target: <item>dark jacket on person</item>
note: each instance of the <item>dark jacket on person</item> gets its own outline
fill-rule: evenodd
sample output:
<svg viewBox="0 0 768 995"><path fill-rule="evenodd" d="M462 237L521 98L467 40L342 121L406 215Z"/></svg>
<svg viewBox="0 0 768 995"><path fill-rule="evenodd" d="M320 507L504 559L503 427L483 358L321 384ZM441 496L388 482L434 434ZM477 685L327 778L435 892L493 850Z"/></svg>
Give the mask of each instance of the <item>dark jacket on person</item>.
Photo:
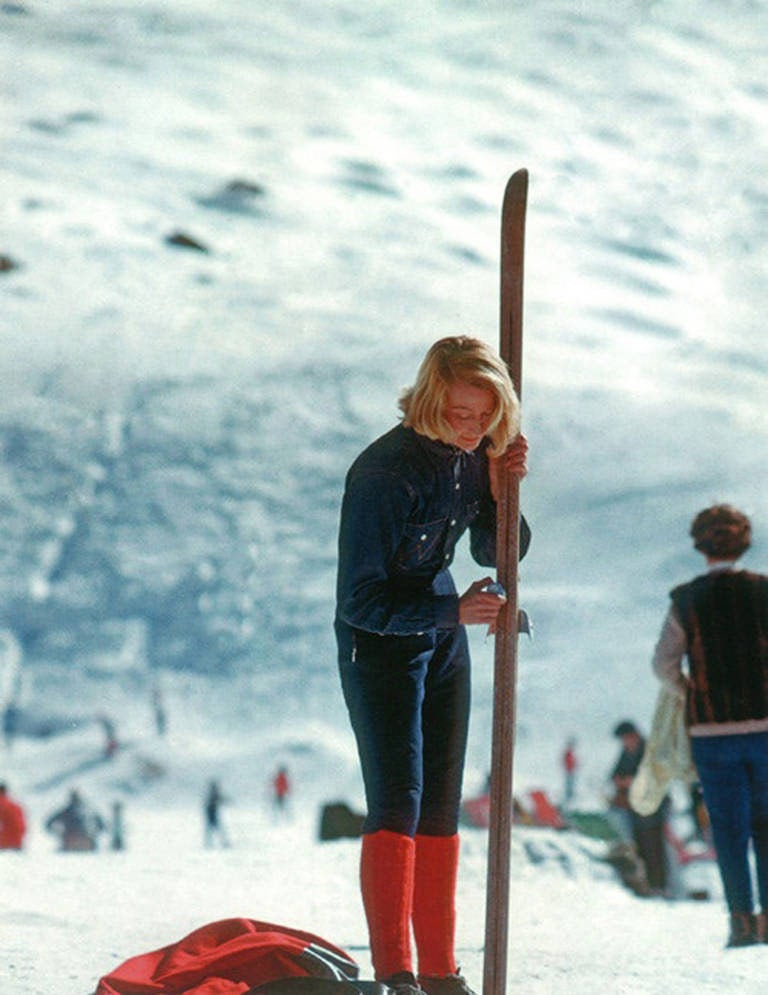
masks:
<svg viewBox="0 0 768 995"><path fill-rule="evenodd" d="M411 635L432 629L449 629L458 626L458 595L449 572L458 540L469 529L471 555L482 566L496 565L496 506L490 491L486 439L474 453L428 438L399 424L366 448L354 462L347 475L339 536L339 564L337 590L337 631L347 626L383 635ZM521 517L520 534L521 557L527 549L531 535L526 522Z"/></svg>
<svg viewBox="0 0 768 995"><path fill-rule="evenodd" d="M69 799L69 803L61 810L50 816L46 823L46 829L60 836L62 850L91 850L96 848L98 836L106 827L103 819L79 797Z"/></svg>
<svg viewBox="0 0 768 995"><path fill-rule="evenodd" d="M687 718L689 725L739 722L768 719L768 577L743 570L727 570L705 574L675 588L670 594L677 617L686 633L689 676L687 699Z"/></svg>
<svg viewBox="0 0 768 995"><path fill-rule="evenodd" d="M617 808L630 809L629 794L629 787L616 782L626 778L634 778L637 773L645 751L646 739L639 735L637 748L633 750L623 748L611 772L611 777L614 781L615 787L615 795L611 802L612 806Z"/></svg>

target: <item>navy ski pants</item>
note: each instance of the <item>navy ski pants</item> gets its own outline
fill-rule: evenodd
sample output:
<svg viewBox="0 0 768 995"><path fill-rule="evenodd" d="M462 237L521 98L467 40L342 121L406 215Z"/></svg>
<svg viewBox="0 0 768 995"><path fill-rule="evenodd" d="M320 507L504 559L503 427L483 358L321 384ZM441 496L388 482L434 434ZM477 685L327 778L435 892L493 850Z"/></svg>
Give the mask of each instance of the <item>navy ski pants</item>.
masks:
<svg viewBox="0 0 768 995"><path fill-rule="evenodd" d="M360 756L368 810L363 831L368 834L383 829L407 835L450 836L457 832L470 704L470 659L465 629L461 626L450 630L433 630L414 636L383 636L348 627L339 642L342 686Z"/></svg>

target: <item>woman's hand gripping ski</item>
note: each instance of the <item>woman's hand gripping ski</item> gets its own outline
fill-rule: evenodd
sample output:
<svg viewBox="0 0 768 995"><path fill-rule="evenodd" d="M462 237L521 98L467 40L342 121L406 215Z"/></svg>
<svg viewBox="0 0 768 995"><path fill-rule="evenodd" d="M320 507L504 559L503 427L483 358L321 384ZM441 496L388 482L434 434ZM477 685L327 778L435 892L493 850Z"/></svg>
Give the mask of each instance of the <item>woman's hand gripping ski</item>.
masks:
<svg viewBox="0 0 768 995"><path fill-rule="evenodd" d="M496 585L492 577L488 576L472 583L465 593L459 598L459 622L466 625L479 624L488 626L488 635L495 633L498 614L507 599L500 585ZM527 473L527 464L528 442L524 435L519 434L509 446L503 456L489 460L489 474L491 491L494 499L498 500L500 475L506 472L521 481Z"/></svg>

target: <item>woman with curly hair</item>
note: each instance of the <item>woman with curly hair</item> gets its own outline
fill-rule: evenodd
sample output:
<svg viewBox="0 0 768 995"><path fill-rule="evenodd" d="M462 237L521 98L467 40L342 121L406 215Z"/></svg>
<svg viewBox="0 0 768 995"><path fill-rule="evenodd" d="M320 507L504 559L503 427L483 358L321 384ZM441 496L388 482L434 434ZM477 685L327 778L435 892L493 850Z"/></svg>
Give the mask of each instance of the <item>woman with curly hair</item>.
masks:
<svg viewBox="0 0 768 995"><path fill-rule="evenodd" d="M671 591L671 603L653 659L655 674L686 697L686 715L691 741L692 756L700 778L730 918L729 947L768 942L766 915L768 908L768 577L740 568L739 559L751 544L751 520L731 505L720 504L702 510L692 521L690 532L696 549L706 558L707 572ZM749 857L750 841L754 852L761 913L755 912Z"/></svg>

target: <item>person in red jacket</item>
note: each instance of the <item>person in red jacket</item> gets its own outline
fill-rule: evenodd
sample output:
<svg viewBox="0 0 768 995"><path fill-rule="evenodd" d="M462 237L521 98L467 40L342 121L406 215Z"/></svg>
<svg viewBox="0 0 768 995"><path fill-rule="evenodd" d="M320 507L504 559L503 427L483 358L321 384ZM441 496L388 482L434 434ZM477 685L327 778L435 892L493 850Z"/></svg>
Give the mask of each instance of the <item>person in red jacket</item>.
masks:
<svg viewBox="0 0 768 995"><path fill-rule="evenodd" d="M277 811L281 812L285 810L290 790L290 782L286 766L280 766L274 776L272 783L274 803Z"/></svg>
<svg viewBox="0 0 768 995"><path fill-rule="evenodd" d="M23 842L26 831L26 822L23 808L8 796L6 784L0 784L0 849L9 849L20 850L23 846Z"/></svg>
<svg viewBox="0 0 768 995"><path fill-rule="evenodd" d="M574 799L576 784L576 774L578 766L578 760L576 750L576 738L570 737L567 742L562 757L562 763L564 775L564 785L563 808L570 808Z"/></svg>

